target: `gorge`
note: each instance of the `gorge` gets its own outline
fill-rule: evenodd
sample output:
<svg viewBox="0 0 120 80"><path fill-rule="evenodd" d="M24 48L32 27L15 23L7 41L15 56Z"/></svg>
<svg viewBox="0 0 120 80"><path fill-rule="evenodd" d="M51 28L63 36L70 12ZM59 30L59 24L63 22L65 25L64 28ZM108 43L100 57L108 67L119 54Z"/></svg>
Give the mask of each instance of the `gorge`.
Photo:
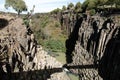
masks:
<svg viewBox="0 0 120 80"><path fill-rule="evenodd" d="M63 21L62 25L67 26L63 28L66 29L68 33L68 38L65 43L66 47L66 64L63 64L55 59L55 58L51 56L43 49L41 45L38 45L33 32L30 27L26 27L22 19L18 17L16 17L9 15L0 15L0 79L3 80L56 80L70 80L65 69L72 73L79 75L79 79L82 80L119 80L120 78L120 61L119 63L120 55L119 45L120 41L120 21L119 14L115 15L111 15L107 17L97 14L93 16L90 16L86 14L81 15L83 16L72 16L75 18L70 19L69 17L65 17L61 16Z"/></svg>

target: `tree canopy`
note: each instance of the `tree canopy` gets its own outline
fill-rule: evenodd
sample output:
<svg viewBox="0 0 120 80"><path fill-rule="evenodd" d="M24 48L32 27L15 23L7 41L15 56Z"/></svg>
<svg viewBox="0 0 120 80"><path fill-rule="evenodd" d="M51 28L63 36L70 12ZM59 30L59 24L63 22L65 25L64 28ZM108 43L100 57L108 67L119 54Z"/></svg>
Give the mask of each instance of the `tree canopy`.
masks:
<svg viewBox="0 0 120 80"><path fill-rule="evenodd" d="M83 5L79 2L77 2L77 4L75 6L75 10L76 14L77 12L81 12L82 11L81 6Z"/></svg>
<svg viewBox="0 0 120 80"><path fill-rule="evenodd" d="M99 0L86 0L82 5L82 9L85 10L95 9L99 2Z"/></svg>
<svg viewBox="0 0 120 80"><path fill-rule="evenodd" d="M60 8L56 8L58 9L54 9L54 10L50 12L56 14L62 11L61 10Z"/></svg>
<svg viewBox="0 0 120 80"><path fill-rule="evenodd" d="M24 1L22 0L6 0L5 3L5 7L7 8L11 7L16 11L18 12L18 16L22 11L27 11L27 7Z"/></svg>
<svg viewBox="0 0 120 80"><path fill-rule="evenodd" d="M95 8L93 9L97 8L97 6L111 5L115 5L117 9L119 5L120 7L120 0L84 0L86 1L82 4L82 8L85 9L91 9Z"/></svg>
<svg viewBox="0 0 120 80"><path fill-rule="evenodd" d="M66 7L64 4L62 8L63 11L68 9Z"/></svg>
<svg viewBox="0 0 120 80"><path fill-rule="evenodd" d="M73 3L69 3L67 8L69 9L73 9L74 8L74 4Z"/></svg>
<svg viewBox="0 0 120 80"><path fill-rule="evenodd" d="M120 9L120 0L85 0L82 4L79 2L78 2L74 5L73 3L69 3L67 6L63 6L61 11L63 11L68 10L69 12L69 10L74 12L77 13L82 12L86 12L86 10L93 14L97 12L98 12L103 9L104 11L105 9L106 8L112 8L113 10L113 8L117 10ZM57 11L58 12L60 11L56 9L55 12ZM106 10L110 11L110 9L106 9Z"/></svg>

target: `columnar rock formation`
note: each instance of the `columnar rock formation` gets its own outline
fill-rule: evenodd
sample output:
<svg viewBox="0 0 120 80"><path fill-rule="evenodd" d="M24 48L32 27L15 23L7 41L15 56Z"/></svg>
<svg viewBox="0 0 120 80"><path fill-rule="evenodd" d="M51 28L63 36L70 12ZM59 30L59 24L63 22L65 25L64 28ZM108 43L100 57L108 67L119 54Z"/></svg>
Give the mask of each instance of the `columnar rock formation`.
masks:
<svg viewBox="0 0 120 80"><path fill-rule="evenodd" d="M30 28L31 27L26 27L22 19L18 17L13 17L10 15L5 15L7 16L1 15L0 16L0 52L0 79L5 80L48 80L46 79L51 80L69 80L69 78L66 74L66 73L62 71L62 64L59 62L54 58L49 55L48 54L47 52L42 49L42 46L38 45L37 46L37 41L35 40L34 35Z"/></svg>
<svg viewBox="0 0 120 80"><path fill-rule="evenodd" d="M105 17L101 17L98 15L96 15L91 17L89 16L86 17L84 16L77 20L76 24L75 24L74 28L66 42L66 49L67 47L66 54L66 59L68 63L73 62L70 64L68 64L70 69L71 71L77 74L79 74L80 79L83 80L119 80L120 78L120 66L120 61L119 63L120 58L119 54L120 54L119 50L120 46L119 47L120 39L120 22L119 15L114 16L114 15L111 16L107 18ZM75 69L76 67L78 69ZM75 68L73 69L70 68Z"/></svg>

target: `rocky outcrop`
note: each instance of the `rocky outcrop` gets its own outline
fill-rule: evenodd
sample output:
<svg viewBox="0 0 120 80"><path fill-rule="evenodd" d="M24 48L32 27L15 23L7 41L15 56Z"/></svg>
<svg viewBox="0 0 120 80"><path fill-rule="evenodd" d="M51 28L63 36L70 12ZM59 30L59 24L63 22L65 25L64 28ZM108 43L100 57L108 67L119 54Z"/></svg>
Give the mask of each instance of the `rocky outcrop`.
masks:
<svg viewBox="0 0 120 80"><path fill-rule="evenodd" d="M66 54L66 59L68 63L71 63L66 66L67 67L73 72L77 74L79 74L79 78L82 80L119 80L120 78L120 71L119 62L120 58L119 54L120 54L119 50L120 46L119 47L120 39L120 29L119 20L120 22L118 15L114 16L115 15L108 17L110 18L101 17L98 15L97 15L90 17L91 16L83 17L85 16L81 17L83 19L78 19L74 27L74 28L66 42L66 49L67 47ZM72 52L71 50L72 47Z"/></svg>
<svg viewBox="0 0 120 80"><path fill-rule="evenodd" d="M63 72L62 68L62 64L59 62L54 58L49 55L48 54L43 48L42 50L42 46L38 45L37 46L37 41L35 40L34 35L30 28L31 27L26 27L22 19L18 17L13 17L10 15L5 15L7 16L2 15L2 16L0 15L0 35L0 79L3 80L48 80L46 79L51 80L70 80L68 76L67 76L65 72ZM7 24L2 24L5 23Z"/></svg>

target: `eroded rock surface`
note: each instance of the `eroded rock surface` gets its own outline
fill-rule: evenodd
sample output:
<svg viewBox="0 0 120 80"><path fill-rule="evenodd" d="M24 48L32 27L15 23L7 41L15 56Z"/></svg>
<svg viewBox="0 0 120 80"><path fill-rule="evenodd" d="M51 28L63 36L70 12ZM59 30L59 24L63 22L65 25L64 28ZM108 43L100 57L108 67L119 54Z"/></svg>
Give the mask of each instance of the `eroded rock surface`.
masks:
<svg viewBox="0 0 120 80"><path fill-rule="evenodd" d="M105 17L101 17L98 15L95 16L89 17L84 17L84 16L77 20L77 21L74 28L66 42L66 47L67 49L66 54L67 62L70 63L68 68L73 72L77 74L79 74L80 79L83 80L119 80L120 78L120 70L120 61L119 63L120 57L120 50L119 52L120 45L119 47L120 39L120 20L117 14L115 17L114 15L107 18ZM71 52L71 46L73 50Z"/></svg>

